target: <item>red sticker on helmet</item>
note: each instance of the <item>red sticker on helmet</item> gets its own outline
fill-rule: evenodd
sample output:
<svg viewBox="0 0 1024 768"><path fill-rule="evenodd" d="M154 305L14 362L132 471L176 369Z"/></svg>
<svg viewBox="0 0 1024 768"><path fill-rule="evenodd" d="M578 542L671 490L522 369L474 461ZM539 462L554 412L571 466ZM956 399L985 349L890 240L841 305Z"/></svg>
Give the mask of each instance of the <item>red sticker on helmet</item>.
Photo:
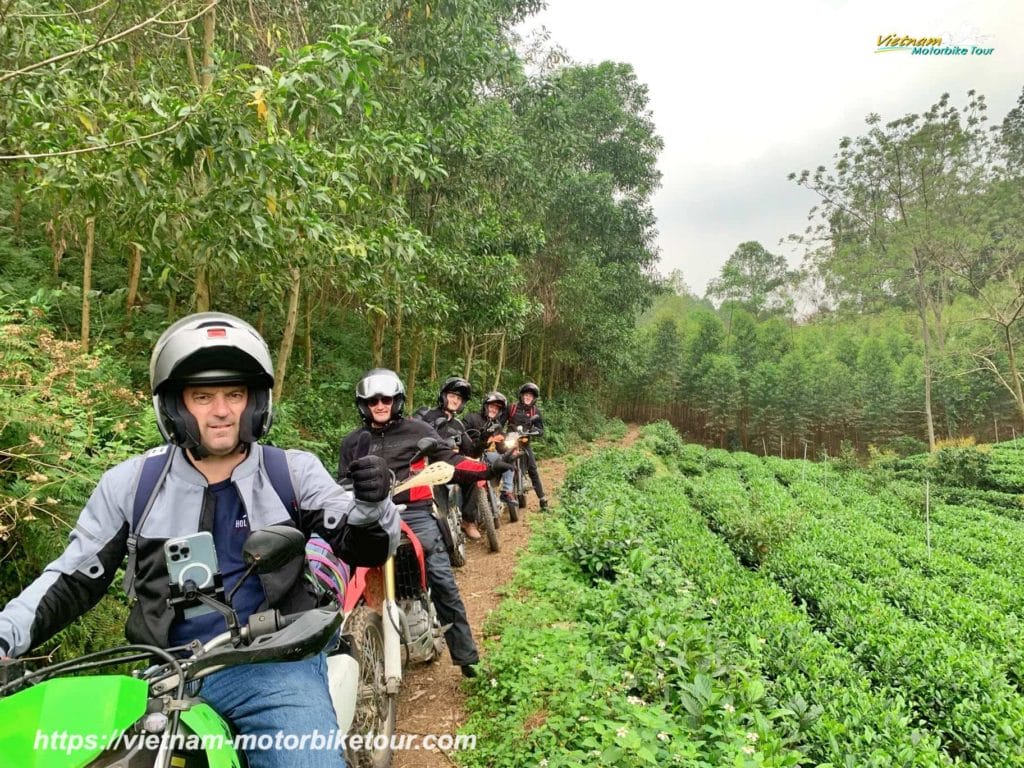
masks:
<svg viewBox="0 0 1024 768"><path fill-rule="evenodd" d="M222 328L207 328L207 338L227 337L226 329Z"/></svg>

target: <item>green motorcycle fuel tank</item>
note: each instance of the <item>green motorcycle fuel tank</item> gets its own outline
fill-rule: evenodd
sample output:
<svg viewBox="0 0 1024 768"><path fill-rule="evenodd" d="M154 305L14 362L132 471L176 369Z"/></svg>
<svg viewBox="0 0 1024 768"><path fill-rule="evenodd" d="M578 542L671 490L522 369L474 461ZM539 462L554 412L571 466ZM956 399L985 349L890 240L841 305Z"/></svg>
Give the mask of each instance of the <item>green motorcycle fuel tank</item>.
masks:
<svg viewBox="0 0 1024 768"><path fill-rule="evenodd" d="M107 764L107 757L124 756L127 752L144 747L158 747L162 735L138 732L130 727L147 714L150 687L146 681L122 675L94 675L90 676L57 678L40 683L0 700L0 768L83 768ZM177 768L190 768L194 765L209 768L239 768L240 761L232 745L232 735L224 720L208 706L197 701L195 705L181 713L181 727L171 742L176 752L170 763Z"/></svg>

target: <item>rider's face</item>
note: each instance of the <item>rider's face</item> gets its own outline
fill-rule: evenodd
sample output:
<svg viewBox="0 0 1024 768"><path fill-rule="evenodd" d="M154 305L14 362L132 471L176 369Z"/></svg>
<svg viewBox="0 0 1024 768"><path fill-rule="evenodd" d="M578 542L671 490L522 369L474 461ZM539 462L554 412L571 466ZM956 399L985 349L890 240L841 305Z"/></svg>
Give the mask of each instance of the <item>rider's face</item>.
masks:
<svg viewBox="0 0 1024 768"><path fill-rule="evenodd" d="M500 406L495 403L487 403L487 417L490 419L495 419L498 417L500 410Z"/></svg>
<svg viewBox="0 0 1024 768"><path fill-rule="evenodd" d="M532 392L524 392L521 397L523 404L529 406L534 402L535 398Z"/></svg>
<svg viewBox="0 0 1024 768"><path fill-rule="evenodd" d="M227 456L234 452L239 444L240 421L248 399L247 388L243 385L218 385L216 386L188 386L183 391L183 401L188 412L194 416L199 426L201 445L211 456Z"/></svg>
<svg viewBox="0 0 1024 768"><path fill-rule="evenodd" d="M456 412L463 404L463 399L459 394L452 392L445 393L446 410L450 412Z"/></svg>
<svg viewBox="0 0 1024 768"><path fill-rule="evenodd" d="M373 421L377 424L386 424L391 420L392 408L394 400L391 396L377 395L366 399L366 402L371 414Z"/></svg>

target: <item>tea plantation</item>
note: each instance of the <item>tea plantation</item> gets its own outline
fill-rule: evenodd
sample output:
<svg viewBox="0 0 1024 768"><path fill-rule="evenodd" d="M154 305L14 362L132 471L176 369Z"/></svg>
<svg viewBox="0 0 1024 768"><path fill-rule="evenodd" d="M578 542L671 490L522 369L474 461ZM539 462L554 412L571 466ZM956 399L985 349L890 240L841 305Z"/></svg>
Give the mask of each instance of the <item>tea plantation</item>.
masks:
<svg viewBox="0 0 1024 768"><path fill-rule="evenodd" d="M1004 443L990 448L956 447L925 457L881 460L866 470L838 462L787 461L685 445L666 423L649 425L633 449L606 449L577 464L566 479L558 511L541 523L504 603L489 622L484 672L474 683L466 732L479 734L477 749L459 756L471 766L685 765L697 768L731 766L1024 766L1024 642L1021 638L1024 584L1024 444Z"/></svg>

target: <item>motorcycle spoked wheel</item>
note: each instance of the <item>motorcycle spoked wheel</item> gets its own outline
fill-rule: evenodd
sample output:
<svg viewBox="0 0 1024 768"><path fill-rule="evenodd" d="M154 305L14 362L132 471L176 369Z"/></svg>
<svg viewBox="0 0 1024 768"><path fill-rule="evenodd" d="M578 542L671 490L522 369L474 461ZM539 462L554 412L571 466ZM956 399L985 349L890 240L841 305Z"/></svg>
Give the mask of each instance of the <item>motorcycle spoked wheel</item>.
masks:
<svg viewBox="0 0 1024 768"><path fill-rule="evenodd" d="M359 664L359 680L356 706L350 734L387 736L387 746L379 749L365 748L357 751L348 749L345 756L348 764L354 768L389 768L392 761L391 740L396 730L397 704L396 695L387 693L384 666L383 620L380 614L363 604L354 610L347 623L347 632L352 638L352 652Z"/></svg>
<svg viewBox="0 0 1024 768"><path fill-rule="evenodd" d="M453 548L449 553L452 566L456 568L463 567L466 562L466 536L461 525L461 508L454 493L448 496L448 503L444 505L444 512L448 526L450 530L453 542Z"/></svg>
<svg viewBox="0 0 1024 768"><path fill-rule="evenodd" d="M521 455L516 461L516 466L513 478L514 492L518 502L519 510L525 512L526 504L525 469L525 459Z"/></svg>
<svg viewBox="0 0 1024 768"><path fill-rule="evenodd" d="M476 495L476 511L479 525L483 530L485 538L491 552L497 552L501 549L496 528L496 522L499 512L493 488L488 483L482 488L478 486L475 491Z"/></svg>

